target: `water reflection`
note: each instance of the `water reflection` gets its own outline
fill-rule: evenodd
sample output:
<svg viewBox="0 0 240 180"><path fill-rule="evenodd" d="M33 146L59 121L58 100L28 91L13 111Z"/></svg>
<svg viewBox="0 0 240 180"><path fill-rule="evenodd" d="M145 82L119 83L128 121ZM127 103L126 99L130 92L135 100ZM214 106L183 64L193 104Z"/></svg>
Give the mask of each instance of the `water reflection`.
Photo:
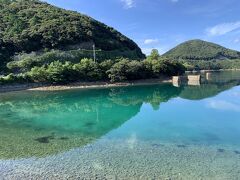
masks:
<svg viewBox="0 0 240 180"><path fill-rule="evenodd" d="M80 147L96 140L100 138L114 129L118 128L126 122L138 114L143 104L150 104L154 110L158 110L162 102L168 102L170 99L178 97L191 100L198 100L214 96L232 87L239 85L239 74L230 75L228 74L213 74L202 82L201 86L185 86L175 87L171 84L167 84L147 86L125 87L108 89L86 90L74 90L59 92L29 92L13 93L0 95L0 132L1 136L0 141L0 158L6 159L24 157L30 157L34 156L41 157L65 151L75 147Z"/></svg>
<svg viewBox="0 0 240 180"><path fill-rule="evenodd" d="M220 93L233 87L240 85L240 71L223 71L221 72L212 72L202 73L201 75L201 79L199 79L196 83L195 81L195 85L192 81L191 84L182 83L180 87L184 88L183 89L179 96L182 98L192 100L199 100L215 96Z"/></svg>
<svg viewBox="0 0 240 180"><path fill-rule="evenodd" d="M20 157L43 156L60 152L85 145L101 137L114 129L119 127L138 113L143 103L150 103L156 110L160 103L168 101L171 98L176 97L180 93L180 89L173 87L169 84L166 85L154 86L150 88L146 86L140 87L133 87L108 89L54 92L26 92L10 94L5 94L0 97L0 130L1 136L0 143L2 146L0 156L2 158L15 158Z"/></svg>

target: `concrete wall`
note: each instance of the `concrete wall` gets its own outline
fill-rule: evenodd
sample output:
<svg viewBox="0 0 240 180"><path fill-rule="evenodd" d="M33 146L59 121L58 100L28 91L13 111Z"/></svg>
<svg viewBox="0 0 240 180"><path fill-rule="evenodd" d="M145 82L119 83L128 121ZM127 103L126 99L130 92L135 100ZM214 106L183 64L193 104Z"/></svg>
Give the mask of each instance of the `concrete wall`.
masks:
<svg viewBox="0 0 240 180"><path fill-rule="evenodd" d="M192 85L196 86L201 84L201 75L190 75L186 76L173 76L172 81L174 86L178 87L182 84Z"/></svg>

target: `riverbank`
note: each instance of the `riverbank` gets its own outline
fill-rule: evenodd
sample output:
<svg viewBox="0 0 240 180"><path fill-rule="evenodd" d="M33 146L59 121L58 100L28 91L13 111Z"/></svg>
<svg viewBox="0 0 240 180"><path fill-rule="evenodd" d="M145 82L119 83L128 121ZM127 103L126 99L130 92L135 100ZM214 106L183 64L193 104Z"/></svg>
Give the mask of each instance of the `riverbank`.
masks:
<svg viewBox="0 0 240 180"><path fill-rule="evenodd" d="M191 73L203 73L212 72L216 72L231 71L240 71L240 69L221 69L217 70L200 70L196 71L198 70L189 71L185 71L186 74Z"/></svg>
<svg viewBox="0 0 240 180"><path fill-rule="evenodd" d="M56 91L74 89L84 89L101 88L116 87L129 86L144 85L157 84L169 82L173 82L171 77L163 77L161 78L155 79L151 79L139 80L122 82L118 83L104 82L80 82L72 83L64 85L55 85L49 84L35 83L25 84L5 85L0 86L0 93L3 93L15 91L22 91L26 90L33 91Z"/></svg>
<svg viewBox="0 0 240 180"><path fill-rule="evenodd" d="M131 81L121 82L117 83L113 83L105 81L91 82L81 82L71 83L63 85L59 85L42 83L32 83L24 84L4 85L0 85L0 93L3 93L15 91L22 91L26 90L35 91L56 91L74 89L81 89L102 88L115 87L128 86L147 85L164 83L169 82L167 83L172 83L172 77L169 77L163 76L157 79L147 79ZM195 71L186 71L186 75L188 75L194 73L220 72L227 71L240 71L240 69L231 69L227 70L204 70L193 72Z"/></svg>

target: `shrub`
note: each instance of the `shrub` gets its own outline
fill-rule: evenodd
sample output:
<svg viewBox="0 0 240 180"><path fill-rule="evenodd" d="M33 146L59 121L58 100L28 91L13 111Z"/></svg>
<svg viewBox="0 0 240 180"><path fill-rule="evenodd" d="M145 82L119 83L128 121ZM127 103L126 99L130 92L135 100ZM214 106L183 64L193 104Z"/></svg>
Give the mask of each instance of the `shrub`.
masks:
<svg viewBox="0 0 240 180"><path fill-rule="evenodd" d="M142 79L146 77L145 75L145 71L143 63L138 61L128 61L127 67L128 66L126 70L126 75L128 80L133 80Z"/></svg>
<svg viewBox="0 0 240 180"><path fill-rule="evenodd" d="M129 60L125 59L123 59L116 63L107 71L108 75L109 78L111 82L119 82L127 80L127 72Z"/></svg>
<svg viewBox="0 0 240 180"><path fill-rule="evenodd" d="M112 60L106 60L102 62L99 64L99 67L101 71L102 75L102 79L104 80L108 80L109 79L107 71L111 69L111 68L114 64L114 61Z"/></svg>
<svg viewBox="0 0 240 180"><path fill-rule="evenodd" d="M76 80L76 74L74 70L73 69L73 64L72 64L69 62L65 62L64 64L58 61L53 62L48 66L36 67L32 68L28 75L33 81L38 82L60 83L66 83L71 82Z"/></svg>
<svg viewBox="0 0 240 180"><path fill-rule="evenodd" d="M147 71L145 68L144 62L135 61L131 61L127 59L123 59L113 65L107 72L109 76L110 81L112 82L116 82L128 80L135 80L139 79L148 78L146 73Z"/></svg>
<svg viewBox="0 0 240 180"><path fill-rule="evenodd" d="M164 58L164 59L153 60L149 62L152 64L147 68L151 68L152 76L156 78L162 75L172 76L173 75L179 75L184 73L185 71L185 67L180 63L176 61L172 61Z"/></svg>
<svg viewBox="0 0 240 180"><path fill-rule="evenodd" d="M25 74L19 74L15 75L11 73L11 74L8 75L3 77L0 77L0 84L3 85L7 84L18 83L31 82L31 81L27 75Z"/></svg>
<svg viewBox="0 0 240 180"><path fill-rule="evenodd" d="M80 60L80 63L74 65L73 68L75 72L76 70L77 76L78 74L79 79L83 80L94 81L101 80L103 76L101 71L99 67L99 64L90 59L85 59L87 58Z"/></svg>
<svg viewBox="0 0 240 180"><path fill-rule="evenodd" d="M76 81L90 81L109 80L112 82L118 82L130 80L135 80L147 78L157 78L163 75L169 75L167 76L182 74L185 70L185 66L178 62L166 59L150 60L140 61L125 59L120 59L115 62L110 60L104 61L100 63L95 62L91 59L84 58L80 62L73 64L72 62L66 61L64 63L60 61L54 61L49 64L46 64L39 67L38 66L31 68L31 70L23 74L16 75L10 74L0 80L2 83L11 82L21 82L19 81L28 82L30 81L37 82L58 83L63 84Z"/></svg>

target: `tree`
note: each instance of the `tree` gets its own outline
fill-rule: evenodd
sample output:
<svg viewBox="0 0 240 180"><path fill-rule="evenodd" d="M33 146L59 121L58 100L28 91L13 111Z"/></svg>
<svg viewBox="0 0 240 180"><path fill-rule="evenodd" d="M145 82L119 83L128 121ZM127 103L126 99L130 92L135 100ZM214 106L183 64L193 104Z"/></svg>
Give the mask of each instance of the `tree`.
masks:
<svg viewBox="0 0 240 180"><path fill-rule="evenodd" d="M128 67L126 71L126 75L128 80L135 80L145 78L145 74L144 71L145 73L144 67L142 62L136 61L129 61L127 65Z"/></svg>
<svg viewBox="0 0 240 180"><path fill-rule="evenodd" d="M102 62L99 64L99 67L102 73L102 76L103 80L108 80L109 79L108 76L107 71L113 66L114 62L115 61L110 60L106 60Z"/></svg>
<svg viewBox="0 0 240 180"><path fill-rule="evenodd" d="M129 60L124 59L122 60L121 60L113 65L110 70L107 71L109 78L111 82L119 82L127 80L126 71L128 68L128 66Z"/></svg>
<svg viewBox="0 0 240 180"><path fill-rule="evenodd" d="M111 51L113 56L113 52L118 52L115 57L128 57L135 56L132 58L141 59L145 58L145 57L138 45L128 38L119 32L87 16L71 11L64 10L38 0L0 0L0 42L8 43L12 48L6 48L6 52L4 56L6 56L6 61L9 62L14 54L23 52L30 53L34 51L40 52L44 49L51 49L66 50L72 47L91 42L95 42L97 49L105 51ZM3 53L0 52L1 59ZM5 64L0 63L0 67ZM85 55L84 57L89 57Z"/></svg>
<svg viewBox="0 0 240 180"><path fill-rule="evenodd" d="M158 60L160 57L160 55L157 49L153 49L151 52L151 54L146 58L149 60Z"/></svg>
<svg viewBox="0 0 240 180"><path fill-rule="evenodd" d="M94 81L101 80L103 75L99 67L99 64L95 62L91 59L85 59L87 58L80 60L80 63L74 65L73 68L77 73L79 78L79 80L83 80Z"/></svg>

